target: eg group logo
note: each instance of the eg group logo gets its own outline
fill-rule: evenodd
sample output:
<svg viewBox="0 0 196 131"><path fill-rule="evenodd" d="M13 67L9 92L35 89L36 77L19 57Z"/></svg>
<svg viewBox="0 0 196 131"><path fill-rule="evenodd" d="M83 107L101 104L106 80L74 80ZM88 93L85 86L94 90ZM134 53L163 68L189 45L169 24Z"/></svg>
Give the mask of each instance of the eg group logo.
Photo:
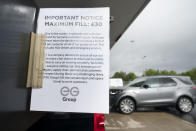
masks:
<svg viewBox="0 0 196 131"><path fill-rule="evenodd" d="M61 93L61 95L66 96L70 95L73 96L78 96L79 95L79 91L78 87L70 87L72 88L66 87L62 87L60 91Z"/></svg>

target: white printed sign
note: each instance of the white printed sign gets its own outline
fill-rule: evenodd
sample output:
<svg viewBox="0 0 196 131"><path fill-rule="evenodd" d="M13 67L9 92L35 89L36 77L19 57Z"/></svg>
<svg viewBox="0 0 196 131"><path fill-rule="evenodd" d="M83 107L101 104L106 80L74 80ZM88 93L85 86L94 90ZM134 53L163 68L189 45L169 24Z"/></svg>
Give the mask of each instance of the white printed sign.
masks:
<svg viewBox="0 0 196 131"><path fill-rule="evenodd" d="M110 87L116 87L123 86L123 82L121 78L111 78L110 81Z"/></svg>
<svg viewBox="0 0 196 131"><path fill-rule="evenodd" d="M46 34L45 59L43 83L43 87L39 89L32 89L31 102L30 110L39 111L73 112L100 113L109 113L109 8L44 8L40 9L37 25L37 34Z"/></svg>

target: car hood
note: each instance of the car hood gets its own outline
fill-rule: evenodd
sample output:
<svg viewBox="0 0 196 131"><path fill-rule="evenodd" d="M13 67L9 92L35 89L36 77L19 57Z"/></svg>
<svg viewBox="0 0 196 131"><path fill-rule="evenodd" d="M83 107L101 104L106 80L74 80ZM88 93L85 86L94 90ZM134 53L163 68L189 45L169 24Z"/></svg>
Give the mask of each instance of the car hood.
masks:
<svg viewBox="0 0 196 131"><path fill-rule="evenodd" d="M108 89L122 89L123 90L127 88L123 86L118 86L116 87L111 87Z"/></svg>

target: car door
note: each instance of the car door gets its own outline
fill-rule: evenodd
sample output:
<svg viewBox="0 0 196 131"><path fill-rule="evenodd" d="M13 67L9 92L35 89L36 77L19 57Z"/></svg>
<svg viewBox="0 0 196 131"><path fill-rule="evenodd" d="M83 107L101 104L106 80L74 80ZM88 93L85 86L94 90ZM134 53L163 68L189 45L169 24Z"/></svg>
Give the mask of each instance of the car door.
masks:
<svg viewBox="0 0 196 131"><path fill-rule="evenodd" d="M138 104L141 105L139 104L144 105L149 105L157 103L158 96L157 94L157 90L159 86L159 79L157 78L148 78L145 82L140 88L138 95ZM149 88L145 88L146 84L148 87Z"/></svg>
<svg viewBox="0 0 196 131"><path fill-rule="evenodd" d="M175 101L175 94L176 90L178 90L177 84L172 78L166 77L164 78L159 78L160 86L157 91L158 99L160 103L164 104L171 103Z"/></svg>

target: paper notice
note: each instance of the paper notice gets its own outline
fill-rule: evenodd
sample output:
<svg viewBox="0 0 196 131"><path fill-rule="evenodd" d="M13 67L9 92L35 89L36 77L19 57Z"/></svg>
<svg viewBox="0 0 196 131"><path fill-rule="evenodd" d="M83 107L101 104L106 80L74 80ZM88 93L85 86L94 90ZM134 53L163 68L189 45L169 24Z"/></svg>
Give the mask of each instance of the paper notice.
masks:
<svg viewBox="0 0 196 131"><path fill-rule="evenodd" d="M44 8L40 10L37 25L37 33L46 35L45 56L44 66L43 83L42 88L38 89L32 89L31 104L30 110L38 111L71 112L101 113L109 113L109 43L109 8Z"/></svg>

